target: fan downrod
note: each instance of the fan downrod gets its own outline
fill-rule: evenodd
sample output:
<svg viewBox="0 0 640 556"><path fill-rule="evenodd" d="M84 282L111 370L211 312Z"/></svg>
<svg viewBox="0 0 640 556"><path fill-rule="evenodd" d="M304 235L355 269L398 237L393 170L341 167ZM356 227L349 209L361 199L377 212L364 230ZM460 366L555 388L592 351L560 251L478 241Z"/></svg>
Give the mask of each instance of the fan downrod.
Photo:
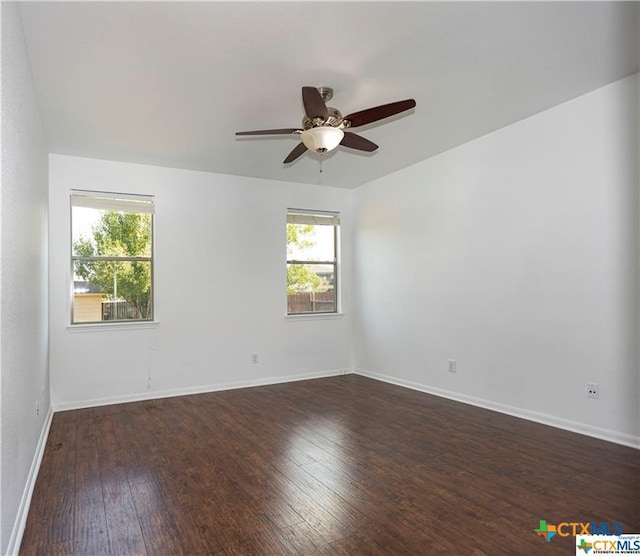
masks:
<svg viewBox="0 0 640 556"><path fill-rule="evenodd" d="M332 99L333 95L333 89L329 87L325 87L319 86L321 87L317 87L317 89L322 99L325 103Z"/></svg>

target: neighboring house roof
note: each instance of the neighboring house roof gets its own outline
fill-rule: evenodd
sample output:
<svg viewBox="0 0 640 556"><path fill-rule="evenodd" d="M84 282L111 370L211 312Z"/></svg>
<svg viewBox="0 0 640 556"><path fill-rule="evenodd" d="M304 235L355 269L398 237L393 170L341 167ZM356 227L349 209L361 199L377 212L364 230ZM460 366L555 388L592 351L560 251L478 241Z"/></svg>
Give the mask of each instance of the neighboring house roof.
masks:
<svg viewBox="0 0 640 556"><path fill-rule="evenodd" d="M101 293L99 285L93 284L87 281L83 281L77 280L79 281L74 281L74 294Z"/></svg>

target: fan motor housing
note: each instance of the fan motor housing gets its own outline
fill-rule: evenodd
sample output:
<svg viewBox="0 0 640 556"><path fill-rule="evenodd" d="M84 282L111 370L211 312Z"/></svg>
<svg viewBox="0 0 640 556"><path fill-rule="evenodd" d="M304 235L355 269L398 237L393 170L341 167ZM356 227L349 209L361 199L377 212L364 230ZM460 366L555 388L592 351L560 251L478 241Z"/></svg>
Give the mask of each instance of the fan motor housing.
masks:
<svg viewBox="0 0 640 556"><path fill-rule="evenodd" d="M333 127L339 127L342 122L342 116L341 112L336 109L332 107L327 107L329 117L323 123L321 119L311 120L308 116L304 116L302 123L303 129L305 130L322 125Z"/></svg>

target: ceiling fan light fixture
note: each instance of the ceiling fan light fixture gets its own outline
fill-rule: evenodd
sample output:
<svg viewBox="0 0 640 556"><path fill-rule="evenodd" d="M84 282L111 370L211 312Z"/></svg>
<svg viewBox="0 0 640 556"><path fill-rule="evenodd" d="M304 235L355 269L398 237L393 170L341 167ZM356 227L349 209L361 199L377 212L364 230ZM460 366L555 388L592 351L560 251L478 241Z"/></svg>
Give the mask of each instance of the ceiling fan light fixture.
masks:
<svg viewBox="0 0 640 556"><path fill-rule="evenodd" d="M359 135L350 131L343 131L343 128L354 128L382 120L409 110L415 107L416 103L414 99L408 99L374 107L352 113L344 117L337 109L326 106L326 102L331 98L333 91L327 87L314 87L304 86L302 90L302 98L305 115L302 121L302 129L296 128L275 129L235 132L240 136L283 135L291 134L300 135L301 140L284 160L282 164L289 164L309 150L321 154L335 149L339 144L349 148L366 152L372 152L378 149L378 145Z"/></svg>
<svg viewBox="0 0 640 556"><path fill-rule="evenodd" d="M318 126L306 130L302 132L301 137L302 141L307 148L312 151L322 153L330 151L336 148L340 143L344 136L344 132L339 128L328 126Z"/></svg>

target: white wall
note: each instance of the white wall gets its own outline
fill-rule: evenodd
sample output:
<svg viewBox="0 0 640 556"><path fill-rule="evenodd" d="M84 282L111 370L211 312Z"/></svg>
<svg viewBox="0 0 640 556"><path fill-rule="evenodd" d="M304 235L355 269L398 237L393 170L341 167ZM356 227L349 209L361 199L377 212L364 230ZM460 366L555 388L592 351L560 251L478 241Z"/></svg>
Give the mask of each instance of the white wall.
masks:
<svg viewBox="0 0 640 556"><path fill-rule="evenodd" d="M639 446L638 293L638 78L637 74L369 184L356 191L354 252L355 366L366 373L411 386ZM600 400L586 399L585 383L600 384ZM457 373L447 373L447 359L457 360Z"/></svg>
<svg viewBox="0 0 640 556"><path fill-rule="evenodd" d="M50 308L52 397L55 409L114 401L287 380L350 369L349 318L349 241L343 243L342 281L345 315L331 318L286 318L285 224L287 207L341 211L343 237L351 237L350 208L352 192L341 189L270 181L56 155L50 155ZM70 254L69 189L98 190L155 195L155 280L157 328L79 330L69 328ZM259 364L250 363L253 352L259 355Z"/></svg>
<svg viewBox="0 0 640 556"><path fill-rule="evenodd" d="M44 148L42 127L23 36L19 11L16 4L3 2L0 6L2 22L2 170L0 244L0 515L0 554L15 551L20 534L20 524L26 516L30 484L38 461L49 410L48 356L47 207L47 156ZM36 402L40 408L36 416Z"/></svg>

